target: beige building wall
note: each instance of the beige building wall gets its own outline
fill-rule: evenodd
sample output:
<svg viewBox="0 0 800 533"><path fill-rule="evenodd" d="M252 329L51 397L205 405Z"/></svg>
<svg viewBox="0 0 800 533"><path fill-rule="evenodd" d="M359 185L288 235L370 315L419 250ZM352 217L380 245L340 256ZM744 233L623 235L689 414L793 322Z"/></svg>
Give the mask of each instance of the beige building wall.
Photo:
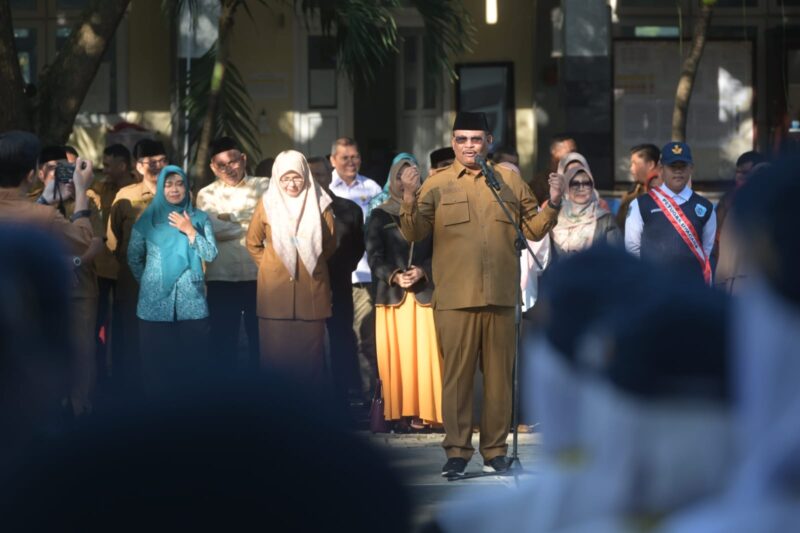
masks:
<svg viewBox="0 0 800 533"><path fill-rule="evenodd" d="M172 129L171 120L171 52L169 23L162 13L160 0L135 0L131 2L127 18L127 69L124 64L118 64L118 75L126 78L127 105L121 101L118 113L95 115L79 117L68 142L77 148L82 155L100 164L105 146L105 133L108 128L121 121L135 123L158 133L165 141L169 141Z"/></svg>
<svg viewBox="0 0 800 533"><path fill-rule="evenodd" d="M463 0L472 18L476 29L476 43L472 48L472 53L456 58L456 63L505 61L514 62L514 97L516 109L516 147L520 156L520 167L524 177L529 180L533 176L536 153L536 129L533 111L534 38L535 18L534 2L530 0L498 0L498 23L490 26L485 21L485 0ZM455 105L455 84L450 101Z"/></svg>
<svg viewBox="0 0 800 533"><path fill-rule="evenodd" d="M294 53L292 12L282 3L273 3L269 9L253 1L250 6L253 16L252 20L241 8L237 14L231 46L231 58L243 77L252 101L252 112L258 128L258 137L262 151L262 157L274 157L280 151L293 148L293 117L292 110L294 106ZM253 161L254 167L259 161Z"/></svg>

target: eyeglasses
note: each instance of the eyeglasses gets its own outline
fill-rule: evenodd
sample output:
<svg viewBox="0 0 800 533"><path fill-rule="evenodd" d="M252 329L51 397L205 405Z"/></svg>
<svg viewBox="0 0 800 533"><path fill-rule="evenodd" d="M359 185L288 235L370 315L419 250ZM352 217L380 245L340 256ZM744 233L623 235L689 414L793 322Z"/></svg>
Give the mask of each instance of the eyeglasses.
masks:
<svg viewBox="0 0 800 533"><path fill-rule="evenodd" d="M229 162L225 163L215 163L214 166L217 170L221 172L230 173L233 169L238 167L241 163L245 155L241 154L237 157L231 158Z"/></svg>
<svg viewBox="0 0 800 533"><path fill-rule="evenodd" d="M588 180L584 181L573 181L569 184L570 188L579 189L583 188L590 189L592 188L592 182Z"/></svg>
<svg viewBox="0 0 800 533"><path fill-rule="evenodd" d="M164 166L167 164L167 160L166 156L161 156L161 157L150 159L143 158L138 160L138 162L149 167L153 167Z"/></svg>
<svg viewBox="0 0 800 533"><path fill-rule="evenodd" d="M471 137L463 136L458 136L454 137L456 144L465 144L469 140L473 144L482 144L486 142L485 138L481 136L475 136Z"/></svg>
<svg viewBox="0 0 800 533"><path fill-rule="evenodd" d="M302 184L305 180L306 179L301 176L293 176L295 177L287 176L283 176L278 180L282 184L289 184L287 183L293 182L296 184Z"/></svg>

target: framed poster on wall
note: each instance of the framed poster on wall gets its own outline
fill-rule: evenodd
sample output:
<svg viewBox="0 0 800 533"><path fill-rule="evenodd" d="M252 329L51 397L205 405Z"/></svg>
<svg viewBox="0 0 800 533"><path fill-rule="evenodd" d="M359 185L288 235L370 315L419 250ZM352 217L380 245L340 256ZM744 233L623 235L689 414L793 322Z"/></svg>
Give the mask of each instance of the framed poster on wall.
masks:
<svg viewBox="0 0 800 533"><path fill-rule="evenodd" d="M732 179L736 159L741 153L753 149L754 141L753 84L753 53L751 41L707 41L698 70L687 118L687 143L691 146L695 163L694 180L709 182ZM671 140L671 128L675 94L683 62L678 41L619 40L614 43L614 134L615 182L631 182L628 169L630 147L642 143L652 143L660 147ZM684 54L688 54L690 46L684 43Z"/></svg>
<svg viewBox="0 0 800 533"><path fill-rule="evenodd" d="M458 77L456 88L456 111L484 112L487 116L489 127L493 136L493 142L490 147L490 151L499 146L514 146L516 142L515 131L515 116L513 63L509 62L458 64L456 70Z"/></svg>

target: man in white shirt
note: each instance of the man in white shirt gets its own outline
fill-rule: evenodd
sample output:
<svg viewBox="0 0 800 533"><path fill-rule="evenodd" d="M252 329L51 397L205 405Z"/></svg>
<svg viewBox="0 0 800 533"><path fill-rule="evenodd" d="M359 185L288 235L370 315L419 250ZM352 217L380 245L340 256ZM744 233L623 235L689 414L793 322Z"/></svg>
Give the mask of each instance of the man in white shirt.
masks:
<svg viewBox="0 0 800 533"><path fill-rule="evenodd" d="M716 232L716 218L712 203L693 192L689 185L694 167L690 146L681 142L670 142L663 147L659 167L663 184L633 201L626 220L625 231L625 247L631 254L663 264L667 263L676 267L701 274L707 284L711 282L711 272L709 260Z"/></svg>
<svg viewBox="0 0 800 533"><path fill-rule="evenodd" d="M208 214L212 222L219 253L215 261L207 265L207 298L210 311L212 355L228 371L235 369L238 352L238 337L241 319L244 318L245 330L248 340L248 363L251 368L258 368L259 358L258 325L256 310L257 289L256 284L258 267L252 260L244 244L249 224L259 200L265 192L269 183L269 178L247 176L247 158L234 139L227 137L221 137L213 141L210 148L211 161L210 167L217 180L199 191L197 197L197 207Z"/></svg>
<svg viewBox="0 0 800 533"><path fill-rule="evenodd" d="M373 296L372 277L365 252L352 276L354 308L354 318L353 327L356 335L362 394L366 396L373 389L377 374ZM330 162L334 168L330 189L338 197L348 199L359 205L365 217L370 201L382 191L381 187L374 181L358 173L361 162L361 157L356 143L352 138L342 137L333 142L331 149Z"/></svg>

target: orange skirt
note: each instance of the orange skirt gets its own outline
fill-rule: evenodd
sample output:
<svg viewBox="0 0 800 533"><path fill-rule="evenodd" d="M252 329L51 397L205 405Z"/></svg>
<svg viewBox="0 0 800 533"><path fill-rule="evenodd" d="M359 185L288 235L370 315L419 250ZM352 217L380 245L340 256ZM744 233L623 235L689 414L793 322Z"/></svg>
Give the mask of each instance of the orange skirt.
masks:
<svg viewBox="0 0 800 533"><path fill-rule="evenodd" d="M442 424L441 404L442 382L441 363L436 336L432 308L419 305L411 293L407 295L403 303L396 307L375 305L377 364L383 388L384 414L386 420L396 420L406 416L420 418L427 423Z"/></svg>

